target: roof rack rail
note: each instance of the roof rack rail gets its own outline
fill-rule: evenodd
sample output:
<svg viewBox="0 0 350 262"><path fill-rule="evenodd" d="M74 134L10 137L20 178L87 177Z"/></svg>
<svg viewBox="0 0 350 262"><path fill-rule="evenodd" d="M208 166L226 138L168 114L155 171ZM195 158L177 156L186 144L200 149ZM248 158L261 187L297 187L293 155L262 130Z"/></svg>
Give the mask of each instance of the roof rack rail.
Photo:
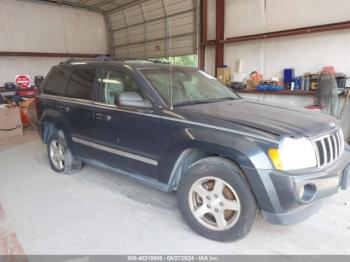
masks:
<svg viewBox="0 0 350 262"><path fill-rule="evenodd" d="M96 57L96 59L94 60L99 61L113 61L113 58L109 56L105 55L103 55Z"/></svg>
<svg viewBox="0 0 350 262"><path fill-rule="evenodd" d="M68 59L63 61L59 63L60 65L65 64L71 64L69 63L73 62L77 60L74 58L70 58Z"/></svg>
<svg viewBox="0 0 350 262"><path fill-rule="evenodd" d="M99 56L94 59L88 58L84 59L78 58L80 59L74 58L70 58L64 61L60 62L60 64L70 64L74 62L91 61L113 61L113 59L112 58L108 56L102 55L103 56Z"/></svg>
<svg viewBox="0 0 350 262"><path fill-rule="evenodd" d="M166 64L171 64L171 63L167 61L163 61L159 59L139 59L121 58L114 59L110 56L106 55L102 55L100 56L99 56L94 59L88 58L84 59L78 58L80 59L74 58L70 58L64 61L60 62L60 64L70 64L74 62L95 61L111 61L126 62L139 61L151 63Z"/></svg>
<svg viewBox="0 0 350 262"><path fill-rule="evenodd" d="M116 58L112 58L110 59L114 61L127 62L142 62L142 63L146 62L151 63L155 63L170 64L170 62L159 60L161 59L155 58L138 58L122 57L118 57Z"/></svg>

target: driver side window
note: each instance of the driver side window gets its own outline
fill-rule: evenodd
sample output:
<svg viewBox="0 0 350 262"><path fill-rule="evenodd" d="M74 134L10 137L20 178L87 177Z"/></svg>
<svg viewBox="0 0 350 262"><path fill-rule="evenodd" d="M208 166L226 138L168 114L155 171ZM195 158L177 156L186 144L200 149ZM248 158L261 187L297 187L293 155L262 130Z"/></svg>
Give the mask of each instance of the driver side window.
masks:
<svg viewBox="0 0 350 262"><path fill-rule="evenodd" d="M107 70L103 75L102 79L99 79L100 83L100 96L101 102L108 104L115 105L115 100L121 93L128 92L136 92L141 95L140 91L136 84L130 76L125 73L121 71Z"/></svg>

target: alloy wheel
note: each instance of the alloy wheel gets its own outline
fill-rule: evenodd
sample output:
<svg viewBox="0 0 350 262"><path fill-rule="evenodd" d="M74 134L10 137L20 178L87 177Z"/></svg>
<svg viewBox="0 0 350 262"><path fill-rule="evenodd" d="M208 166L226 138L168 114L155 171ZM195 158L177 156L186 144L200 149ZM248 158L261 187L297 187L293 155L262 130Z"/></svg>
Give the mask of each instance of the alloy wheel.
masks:
<svg viewBox="0 0 350 262"><path fill-rule="evenodd" d="M198 222L210 230L223 231L233 227L237 222L241 212L241 205L236 192L227 182L217 177L202 177L195 182L190 189L188 199L191 210L194 217Z"/></svg>
<svg viewBox="0 0 350 262"><path fill-rule="evenodd" d="M59 170L63 170L65 166L65 160L64 162L65 156L65 151L63 146L57 139L53 139L50 144L50 158L55 168Z"/></svg>

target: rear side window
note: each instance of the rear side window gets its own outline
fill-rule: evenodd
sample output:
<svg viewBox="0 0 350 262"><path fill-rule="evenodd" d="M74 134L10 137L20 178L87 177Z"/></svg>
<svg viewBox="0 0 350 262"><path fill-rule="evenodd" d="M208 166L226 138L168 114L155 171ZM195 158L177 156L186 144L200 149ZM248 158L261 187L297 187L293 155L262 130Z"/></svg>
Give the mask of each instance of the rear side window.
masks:
<svg viewBox="0 0 350 262"><path fill-rule="evenodd" d="M95 69L80 69L73 71L67 83L67 97L82 99L88 100L92 100L93 95L93 90L95 81L96 71Z"/></svg>
<svg viewBox="0 0 350 262"><path fill-rule="evenodd" d="M54 69L50 75L43 88L43 90L45 94L62 96L65 94L65 90L64 86L66 79L68 75L68 71L64 69L60 68L58 69Z"/></svg>

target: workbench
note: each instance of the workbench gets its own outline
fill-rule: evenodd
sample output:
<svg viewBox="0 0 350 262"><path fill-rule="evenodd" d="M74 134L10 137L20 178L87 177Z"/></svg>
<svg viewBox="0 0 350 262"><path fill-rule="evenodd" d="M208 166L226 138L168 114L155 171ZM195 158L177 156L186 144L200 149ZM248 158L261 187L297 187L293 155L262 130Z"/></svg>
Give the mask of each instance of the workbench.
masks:
<svg viewBox="0 0 350 262"><path fill-rule="evenodd" d="M12 96L16 95L16 92L19 91L30 91L37 90L36 88L32 88L22 89L18 88L14 89L7 89L3 87L0 87L0 95L2 95L4 97ZM32 95L28 96L24 96L30 98L35 96L36 95Z"/></svg>

